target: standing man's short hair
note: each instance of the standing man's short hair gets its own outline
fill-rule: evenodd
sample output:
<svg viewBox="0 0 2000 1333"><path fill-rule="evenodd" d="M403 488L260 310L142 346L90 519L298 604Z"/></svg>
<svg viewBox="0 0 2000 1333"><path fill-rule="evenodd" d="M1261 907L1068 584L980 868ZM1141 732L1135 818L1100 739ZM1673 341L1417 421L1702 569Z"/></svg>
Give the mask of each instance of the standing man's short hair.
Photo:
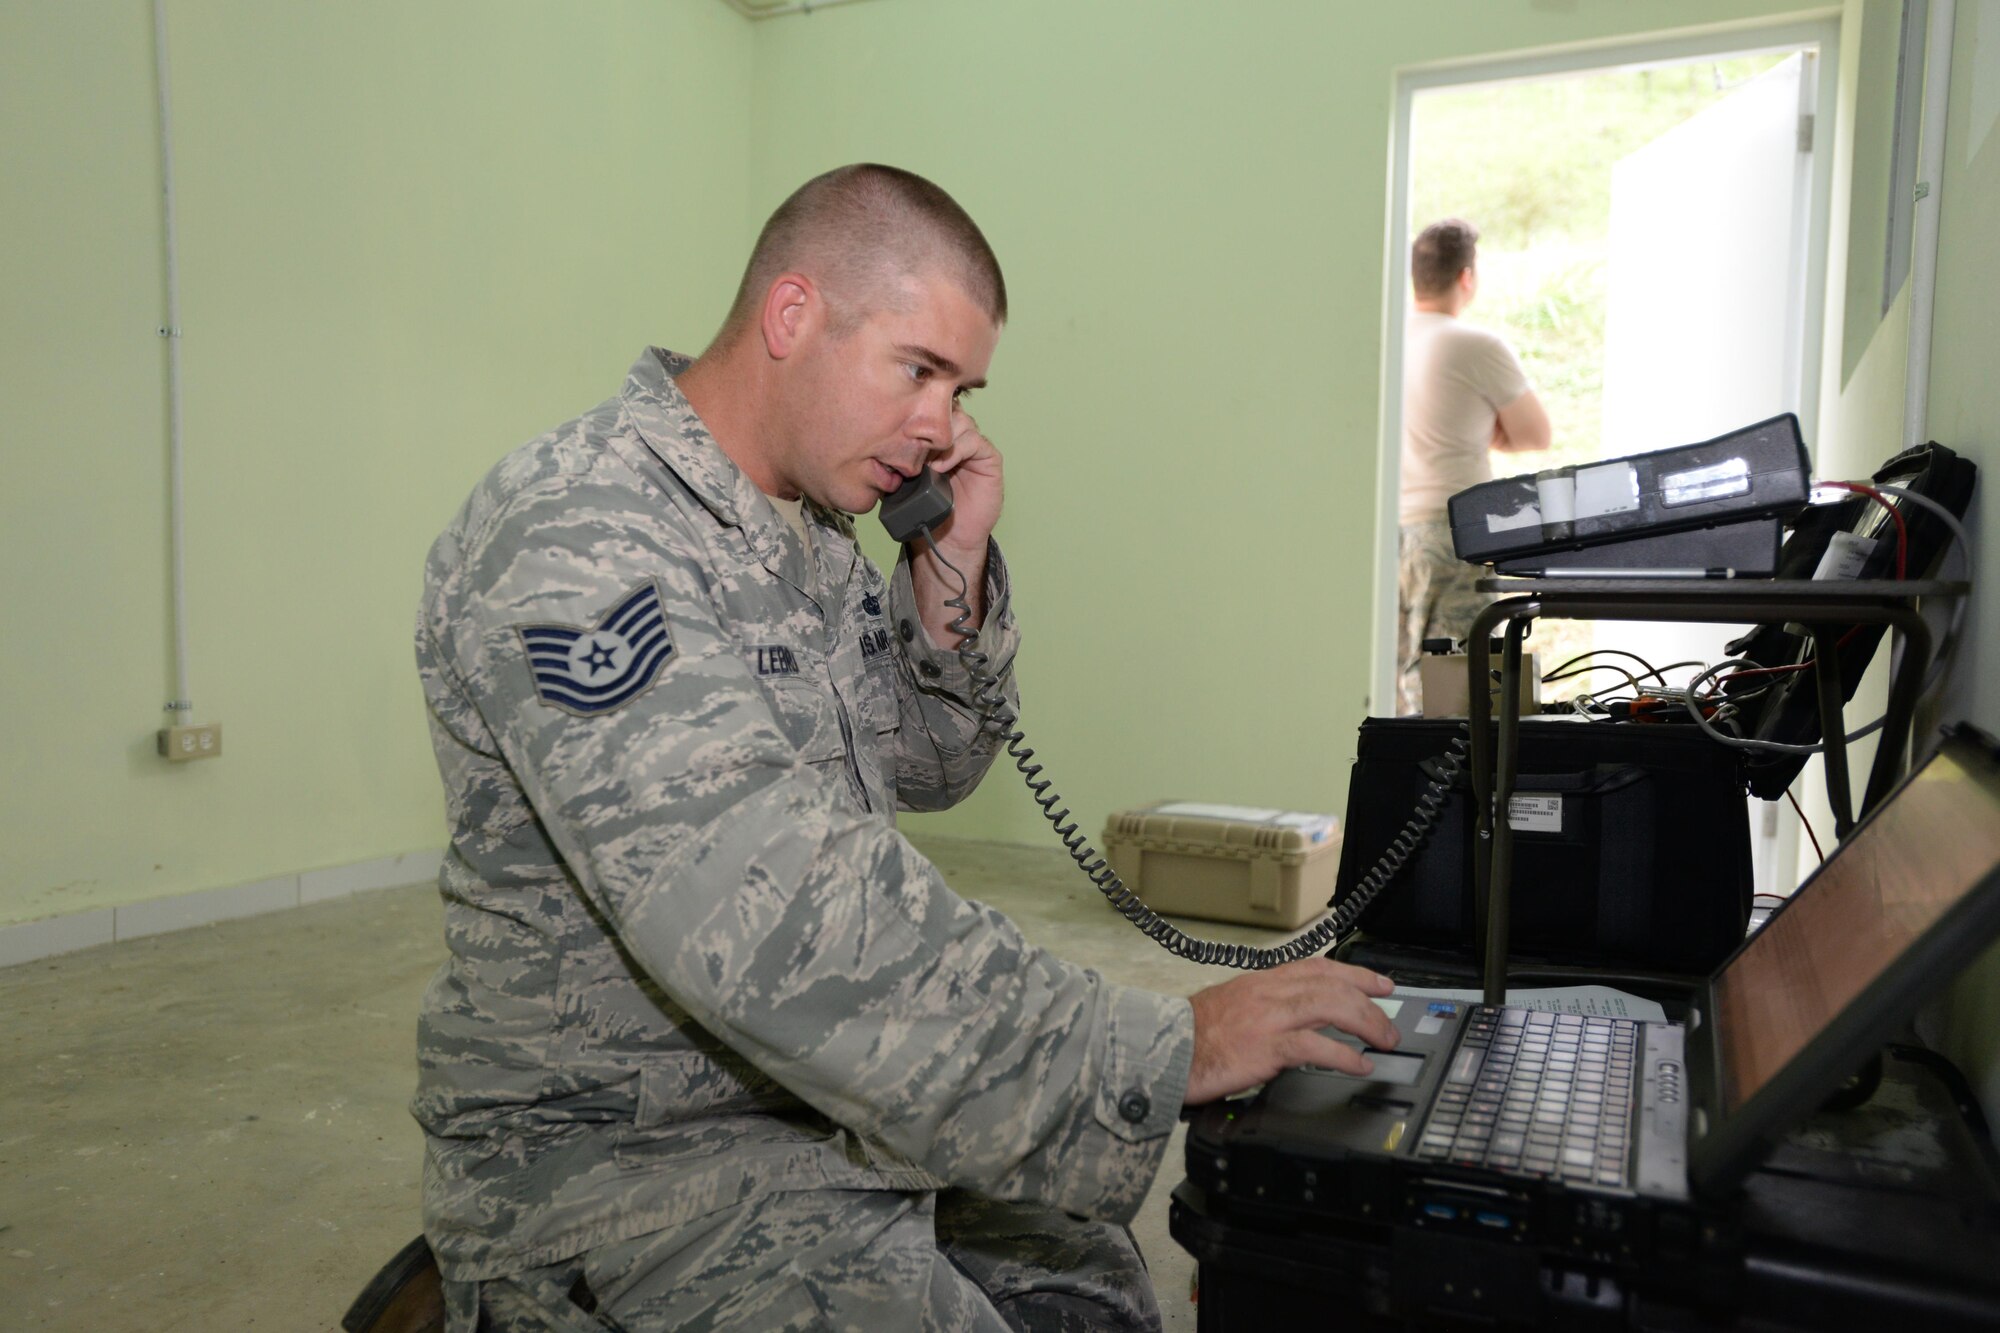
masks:
<svg viewBox="0 0 2000 1333"><path fill-rule="evenodd" d="M1448 291L1462 271L1476 265L1476 244L1479 233L1471 223L1459 218L1447 218L1424 228L1412 245L1411 272L1413 287L1419 296L1428 298L1441 296Z"/></svg>
<svg viewBox="0 0 2000 1333"><path fill-rule="evenodd" d="M889 166L865 163L836 168L803 184L768 219L754 248L718 342L729 342L754 323L765 292L780 274L797 271L812 278L831 307L837 329L851 329L884 306L901 306L906 279L937 270L951 279L999 325L1006 321L1007 301L1004 280L994 253L972 218L940 187L913 173Z"/></svg>

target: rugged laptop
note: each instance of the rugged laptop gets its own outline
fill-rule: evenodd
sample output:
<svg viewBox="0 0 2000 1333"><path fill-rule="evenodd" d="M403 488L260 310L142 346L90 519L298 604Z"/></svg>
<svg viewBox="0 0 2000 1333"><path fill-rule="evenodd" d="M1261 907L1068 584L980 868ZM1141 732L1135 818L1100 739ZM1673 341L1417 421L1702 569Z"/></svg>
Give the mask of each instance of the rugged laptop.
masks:
<svg viewBox="0 0 2000 1333"><path fill-rule="evenodd" d="M1318 1068L1287 1071L1254 1097L1203 1108L1189 1131L1188 1178L1222 1207L1329 1226L1344 1223L1464 1233L1617 1266L1694 1258L1728 1232L1729 1199L1772 1142L1845 1080L2000 933L2000 754L1993 739L1962 725L1700 989L1682 1023L1557 1015L1412 996L1383 1000L1402 1037L1396 1052L1368 1051L1376 1072L1365 1080Z"/></svg>

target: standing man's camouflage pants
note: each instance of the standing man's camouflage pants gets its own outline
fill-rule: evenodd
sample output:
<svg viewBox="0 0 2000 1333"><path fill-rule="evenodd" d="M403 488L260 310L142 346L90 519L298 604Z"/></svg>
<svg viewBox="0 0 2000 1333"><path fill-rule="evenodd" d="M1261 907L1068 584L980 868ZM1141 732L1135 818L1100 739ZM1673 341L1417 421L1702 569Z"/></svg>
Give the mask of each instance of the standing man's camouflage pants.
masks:
<svg viewBox="0 0 2000 1333"><path fill-rule="evenodd" d="M1464 639L1478 613L1495 598L1474 590L1474 582L1485 575L1484 568L1462 561L1454 554L1448 520L1441 520L1401 525L1399 543L1398 715L1421 713L1421 690L1418 667L1422 641L1431 638Z"/></svg>
<svg viewBox="0 0 2000 1333"><path fill-rule="evenodd" d="M683 1227L601 1247L571 1261L503 1280L445 1284L449 1333L724 1333L804 1333L808 1330L856 1330L860 1333L1087 1333L1098 1330L1158 1333L1161 1318L1139 1254L1124 1227L1084 1221L1038 1205L1000 1203L955 1191L938 1195L829 1191L766 1196Z"/></svg>

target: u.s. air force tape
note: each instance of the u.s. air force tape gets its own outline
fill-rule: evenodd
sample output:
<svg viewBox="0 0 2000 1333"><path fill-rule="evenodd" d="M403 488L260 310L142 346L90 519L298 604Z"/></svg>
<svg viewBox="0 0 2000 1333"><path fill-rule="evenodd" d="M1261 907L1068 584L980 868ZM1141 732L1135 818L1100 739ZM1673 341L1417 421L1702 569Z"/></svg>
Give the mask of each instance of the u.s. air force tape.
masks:
<svg viewBox="0 0 2000 1333"><path fill-rule="evenodd" d="M610 712L632 701L651 686L674 649L665 619L662 599L656 583L648 578L626 593L590 627L555 624L516 626L525 648L536 694L543 704L585 718Z"/></svg>

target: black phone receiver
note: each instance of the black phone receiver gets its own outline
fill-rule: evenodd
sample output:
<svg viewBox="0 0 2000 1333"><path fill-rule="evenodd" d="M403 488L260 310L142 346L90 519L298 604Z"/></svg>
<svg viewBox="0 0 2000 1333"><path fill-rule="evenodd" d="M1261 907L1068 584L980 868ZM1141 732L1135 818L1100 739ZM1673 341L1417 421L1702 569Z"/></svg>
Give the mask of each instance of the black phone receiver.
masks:
<svg viewBox="0 0 2000 1333"><path fill-rule="evenodd" d="M941 522L952 512L953 498L948 477L925 466L913 477L907 478L897 489L882 500L879 512L880 519L892 538L900 544L916 539L919 534Z"/></svg>

